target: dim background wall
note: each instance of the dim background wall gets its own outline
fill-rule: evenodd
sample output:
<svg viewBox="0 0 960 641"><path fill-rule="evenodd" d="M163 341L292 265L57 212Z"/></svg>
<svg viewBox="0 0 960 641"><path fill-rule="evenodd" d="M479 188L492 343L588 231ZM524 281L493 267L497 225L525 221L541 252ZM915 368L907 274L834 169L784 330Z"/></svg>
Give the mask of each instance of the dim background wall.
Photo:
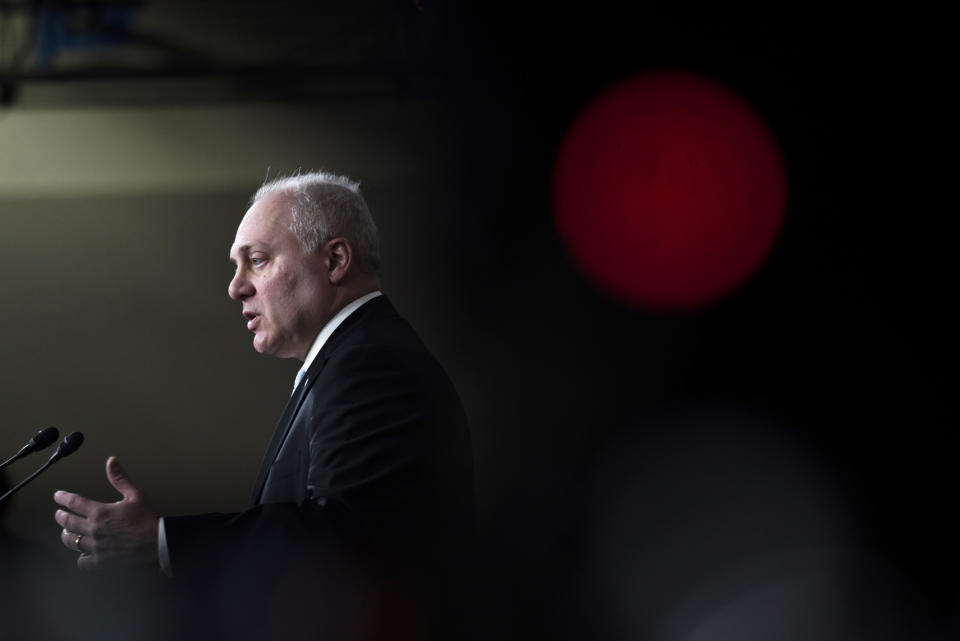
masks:
<svg viewBox="0 0 960 641"><path fill-rule="evenodd" d="M298 365L254 354L236 303L226 297L229 246L250 194L267 175L321 167L359 178L382 233L385 290L448 369L463 398L473 434L489 586L472 607L499 638L584 633L614 638L662 634L710 634L718 602L742 603L747 612L774 611L777 603L734 599L799 567L826 568L807 589L838 585L836 567L858 567L852 589L874 584L877 602L940 631L956 619L954 494L956 322L951 202L940 140L945 134L934 17L647 12L639 20L606 3L576 10L404 3L359 3L353 10L320 3L278 3L270 13L251 3L146 3L141 21L184 42L212 48L234 66L225 76L23 81L14 102L0 111L0 444L11 453L41 426L84 431L85 447L17 495L4 519L19 537L58 546L51 494L58 487L112 501L101 467L115 453L163 513L241 509ZM651 311L608 298L583 277L556 237L549 213L552 157L570 119L604 86L632 73L662 67L691 69L732 86L762 113L785 154L790 192L785 228L764 267L736 293L705 308L678 314ZM281 60L306 65L287 73L262 73L259 63ZM7 470L17 480L29 463Z"/></svg>
<svg viewBox="0 0 960 641"><path fill-rule="evenodd" d="M71 469L55 470L19 495L12 522L20 533L34 537L50 530L50 492L65 484L87 494L111 498L98 462L111 453L121 456L163 510L241 509L298 364L256 357L238 305L225 294L233 269L226 256L251 193L267 174L326 167L360 178L384 236L385 283L409 317L435 334L444 321L434 297L443 297L444 276L437 264L414 258L434 254L452 214L450 173L440 159L451 155L443 136L445 114L429 101L380 100L320 107L257 105L249 107L81 110L67 108L7 113L4 122L4 234L8 247L3 269L18 276L3 280L3 297L10 306L2 323L5 431L12 443L38 426L50 424L87 435L83 456ZM438 353L456 346L434 340Z"/></svg>

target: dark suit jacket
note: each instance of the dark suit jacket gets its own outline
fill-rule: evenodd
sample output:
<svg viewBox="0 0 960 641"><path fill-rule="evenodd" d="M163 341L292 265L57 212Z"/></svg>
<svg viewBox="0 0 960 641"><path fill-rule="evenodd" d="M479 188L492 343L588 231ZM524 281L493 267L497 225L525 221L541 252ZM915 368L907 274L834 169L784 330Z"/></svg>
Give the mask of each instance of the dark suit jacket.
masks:
<svg viewBox="0 0 960 641"><path fill-rule="evenodd" d="M324 345L291 398L271 440L255 484L250 508L240 513L165 518L166 537L175 580L201 585L227 600L227 608L244 607L242 585L257 585L257 591L303 592L317 589L317 582L342 595L342 582L371 571L380 577L380 566L398 563L413 570L438 562L436 552L459 538L473 519L473 477L470 444L463 408L449 378L411 328L383 295L366 303L345 319ZM336 602L338 597L328 594L322 602Z"/></svg>

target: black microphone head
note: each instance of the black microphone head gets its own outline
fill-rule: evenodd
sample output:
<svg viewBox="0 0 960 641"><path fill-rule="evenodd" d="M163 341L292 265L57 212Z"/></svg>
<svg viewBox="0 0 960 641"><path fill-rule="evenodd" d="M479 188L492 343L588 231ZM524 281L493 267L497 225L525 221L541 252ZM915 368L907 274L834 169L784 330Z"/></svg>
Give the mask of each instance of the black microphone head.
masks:
<svg viewBox="0 0 960 641"><path fill-rule="evenodd" d="M39 451L49 446L59 438L59 430L55 427L49 427L42 430L29 441L30 451Z"/></svg>
<svg viewBox="0 0 960 641"><path fill-rule="evenodd" d="M76 451L84 443L84 437L82 433L78 432L73 432L64 438L53 456L57 458L61 458L69 455Z"/></svg>

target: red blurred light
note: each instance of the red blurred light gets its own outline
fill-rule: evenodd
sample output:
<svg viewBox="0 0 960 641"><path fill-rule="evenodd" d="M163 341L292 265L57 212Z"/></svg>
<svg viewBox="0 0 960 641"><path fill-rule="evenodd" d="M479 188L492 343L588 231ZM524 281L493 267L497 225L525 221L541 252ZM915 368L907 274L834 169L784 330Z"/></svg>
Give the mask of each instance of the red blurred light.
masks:
<svg viewBox="0 0 960 641"><path fill-rule="evenodd" d="M601 93L574 121L561 145L554 169L554 214L560 235L579 265L598 286L617 297L652 307L674 309L696 306L717 299L740 285L759 267L773 245L782 222L786 201L786 183L779 149L761 119L748 104L721 85L685 72L658 72L633 77Z"/></svg>

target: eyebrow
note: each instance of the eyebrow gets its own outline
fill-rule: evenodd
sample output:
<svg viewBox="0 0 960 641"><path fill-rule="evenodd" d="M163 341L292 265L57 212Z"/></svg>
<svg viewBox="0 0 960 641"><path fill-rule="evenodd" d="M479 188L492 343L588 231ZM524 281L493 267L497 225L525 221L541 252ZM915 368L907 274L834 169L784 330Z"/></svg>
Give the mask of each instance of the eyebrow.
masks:
<svg viewBox="0 0 960 641"><path fill-rule="evenodd" d="M247 243L234 248L232 247L228 256L230 261L235 264L237 262L234 257L234 253L242 256L251 253L251 251L269 251L270 247L268 244L260 241L256 241L251 243Z"/></svg>
<svg viewBox="0 0 960 641"><path fill-rule="evenodd" d="M241 254L248 253L253 244L248 243L237 247L231 247L229 254L231 260L235 260L233 258L234 253Z"/></svg>

